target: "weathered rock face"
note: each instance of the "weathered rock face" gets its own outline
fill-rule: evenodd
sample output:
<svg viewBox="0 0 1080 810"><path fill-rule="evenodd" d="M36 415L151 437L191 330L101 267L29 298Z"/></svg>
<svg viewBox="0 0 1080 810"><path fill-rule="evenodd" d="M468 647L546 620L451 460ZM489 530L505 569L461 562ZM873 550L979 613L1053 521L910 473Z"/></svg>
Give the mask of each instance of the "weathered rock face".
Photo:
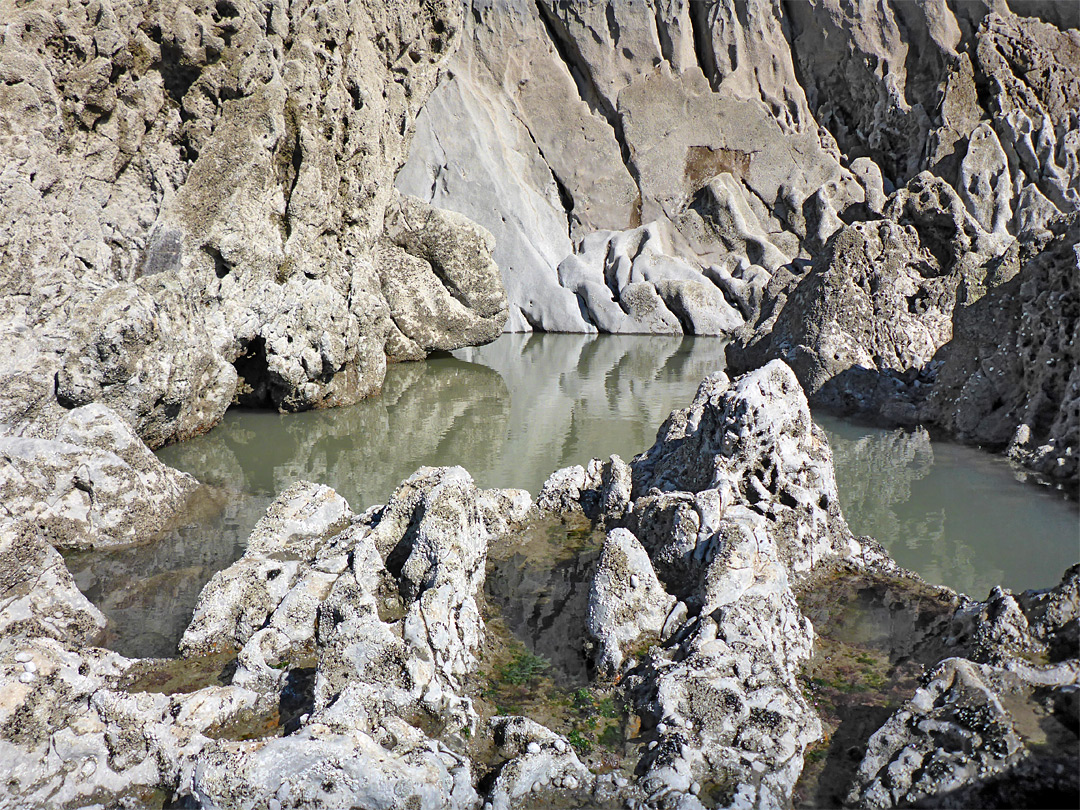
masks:
<svg viewBox="0 0 1080 810"><path fill-rule="evenodd" d="M938 380L919 411L919 417L942 426L964 439L996 447L1008 443L1008 455L1052 480L1077 484L1080 459L1080 296L1076 282L1080 259L1080 218L1075 214L1048 224L1051 230L1010 250L982 284L968 284L965 297L953 314L953 340L938 353Z"/></svg>
<svg viewBox="0 0 1080 810"><path fill-rule="evenodd" d="M791 368L776 360L740 378L707 377L689 407L670 414L651 449L628 464L616 456L554 473L535 502L522 490L479 490L461 468L422 468L400 485L385 505L357 514L328 487L300 481L282 493L258 523L241 558L207 584L181 645L182 660L138 661L84 646L99 634L103 618L77 593L56 552L24 522L0 525L0 571L9 583L0 608L0 721L0 802L14 805L149 802L154 796L209 807L282 807L505 808L568 805L673 808L790 806L807 750L824 731L800 676L815 650L816 634L795 595L847 570L887 584L912 581L870 538L853 538L838 508L830 453ZM1027 796L1039 785L1072 796L1076 784L1056 769L1073 749L1079 572L1075 568L1053 590L1015 595L997 589L984 604L935 588L928 637L951 655L870 741L849 801L867 806ZM578 737L488 701L492 675L493 603L547 600L506 620L516 634L532 615L563 636L551 649L579 665L573 676L592 687L601 681L624 709L625 739L600 758L590 757ZM513 551L570 512L580 545L524 563ZM1040 750L1031 729L1044 727L1065 742L1063 757ZM112 435L119 417L86 420L88 441ZM601 549L581 538L585 517L607 533ZM84 406L71 414L109 416L104 406ZM485 587L494 543L496 583ZM562 583L557 590L529 581L547 576Z"/></svg>
<svg viewBox="0 0 1080 810"><path fill-rule="evenodd" d="M460 41L461 9L453 3L373 4L311 3L265 7L251 2L75 5L59 2L9 10L0 49L3 172L0 178L0 284L4 338L0 421L15 423L20 433L47 434L60 409L101 402L115 409L152 447L209 430L232 401L294 410L345 404L379 390L388 352L395 359L490 339L500 332L506 309L490 254L490 238L469 222L398 199L391 180L407 154L414 118L433 87L441 65ZM400 329L433 308L450 311L445 321ZM385 213L392 204L409 213L388 228Z"/></svg>
<svg viewBox="0 0 1080 810"><path fill-rule="evenodd" d="M1069 803L1080 791L1080 781L1071 765L1079 751L1075 731L1078 713L1077 692L1080 673L1077 651L1078 586L1080 571L1075 565L1055 588L1015 595L997 588L986 602L964 605L954 615L952 642L969 657L945 659L924 676L924 685L870 739L847 801L857 807L880 808L904 805L966 807Z"/></svg>
<svg viewBox="0 0 1080 810"><path fill-rule="evenodd" d="M1001 405L996 396L957 419L948 404L963 381L946 382L935 409L921 407L937 372L937 354L958 334L972 363L988 364L1000 345L986 343L976 353L954 322L954 309L968 301L968 287L994 287L1003 260L1024 273L1050 223L1080 207L1077 114L1064 100L1080 89L1076 10L1036 3L975 3L939 7L892 1L871 7L835 0L793 4L756 0L741 10L705 3L474 2L464 24L463 45L417 121L417 140L396 184L405 191L476 219L496 235L495 255L508 289L511 330L729 334L747 322L729 360L738 372L778 357L792 365L813 400L844 410L868 410L905 423L926 418L968 440L1005 445L1017 432L1014 455L1042 472L1075 482L1075 443L1064 436L1073 406L1036 404L1037 386L1012 374L996 380L1026 404ZM1072 330L1067 308L1050 311L1043 299L1036 331ZM1052 360L1060 369L1072 366L1065 341L1057 341ZM994 427L994 440L975 425L991 410Z"/></svg>
<svg viewBox="0 0 1080 810"><path fill-rule="evenodd" d="M51 439L20 437L0 434L0 503L3 510L0 525L23 521L57 549L96 548L151 540L182 515L188 499L199 486L195 479L161 463L127 424L112 410L100 404L90 404L62 413Z"/></svg>

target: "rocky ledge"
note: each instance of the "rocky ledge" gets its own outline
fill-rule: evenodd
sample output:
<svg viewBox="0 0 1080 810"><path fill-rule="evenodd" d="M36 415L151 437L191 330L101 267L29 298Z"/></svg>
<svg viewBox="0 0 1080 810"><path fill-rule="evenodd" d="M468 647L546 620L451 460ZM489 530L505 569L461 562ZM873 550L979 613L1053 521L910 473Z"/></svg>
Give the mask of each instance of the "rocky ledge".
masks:
<svg viewBox="0 0 1080 810"><path fill-rule="evenodd" d="M734 380L719 373L704 380L689 407L670 414L653 447L627 464L617 457L555 472L535 499L522 490L480 490L462 468L423 468L401 484L386 504L357 515L331 488L301 481L280 494L254 531L242 558L208 582L181 643L181 660L134 660L84 644L102 627L101 615L76 591L60 560L30 524L4 534L3 575L12 580L0 608L2 803L57 807L112 806L469 808L492 807L791 807L804 770L835 732L813 686L838 675L810 614L847 604L843 589L860 578L887 595L895 644L911 643L901 618L915 610L925 670L879 729L868 728L844 790L853 806L1021 804L1036 797L1075 800L1078 709L1080 566L1049 591L1013 594L997 588L984 603L927 584L897 566L871 538L852 536L839 509L829 448L792 369L776 361ZM529 602L529 578L564 574L573 569L581 591L519 621L505 607ZM581 670L538 680L553 665L531 649L542 610L583 664ZM535 532L545 531L561 562L537 567L512 549L536 548ZM568 728L560 712L592 723ZM585 677L572 691L555 681Z"/></svg>

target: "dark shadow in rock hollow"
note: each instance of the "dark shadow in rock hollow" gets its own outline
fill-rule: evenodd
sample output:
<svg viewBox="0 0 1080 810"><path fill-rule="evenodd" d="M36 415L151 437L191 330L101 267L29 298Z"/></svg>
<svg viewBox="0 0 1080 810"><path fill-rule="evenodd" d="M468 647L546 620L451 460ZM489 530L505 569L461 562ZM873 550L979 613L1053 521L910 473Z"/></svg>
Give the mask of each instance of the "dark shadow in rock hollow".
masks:
<svg viewBox="0 0 1080 810"><path fill-rule="evenodd" d="M586 686L589 680L589 666L585 650L585 621L589 591L599 553L598 549L590 549L577 556L547 564L542 560L519 553L495 562L489 570L485 585L488 603L500 613L509 630L524 643L531 653L547 659L563 686Z"/></svg>

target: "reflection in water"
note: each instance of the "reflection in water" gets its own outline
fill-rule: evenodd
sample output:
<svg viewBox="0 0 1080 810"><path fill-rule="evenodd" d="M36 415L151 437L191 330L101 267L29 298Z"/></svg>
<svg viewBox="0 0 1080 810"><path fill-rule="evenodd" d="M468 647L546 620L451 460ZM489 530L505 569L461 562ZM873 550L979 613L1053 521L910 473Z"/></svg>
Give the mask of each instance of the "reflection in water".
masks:
<svg viewBox="0 0 1080 810"><path fill-rule="evenodd" d="M235 558L272 497L299 478L327 484L342 494L356 511L385 501L398 483L423 465L462 465L481 487L521 487L536 495L547 476L558 468L617 453L627 460L650 446L667 413L690 402L702 377L723 367L723 342L714 338L508 334L492 344L419 363L390 366L381 395L347 408L287 415L232 410L211 434L159 451L163 461L235 494L218 517L175 533L147 549L73 556L78 583L109 616L112 647L126 653L171 655L204 581ZM864 429L836 419L820 418L833 446L842 506L854 532L876 536L903 564L929 579L982 597L994 583L1017 589L1051 586L1078 556L1076 507L1053 492L1017 482L1005 461L973 449L931 442L925 433Z"/></svg>
<svg viewBox="0 0 1080 810"><path fill-rule="evenodd" d="M861 426L827 415L815 414L815 420L826 430L833 453L838 488L845 517L854 533L874 536L901 563L933 583L942 584L981 599L997 584L1017 591L1055 585L1066 568L1080 559L1080 528L1076 505L1058 491L1019 481L1007 460L970 447L931 440L924 430L889 430Z"/></svg>
<svg viewBox="0 0 1080 810"><path fill-rule="evenodd" d="M102 644L130 657L158 657L174 655L180 638L189 621L199 593L213 574L231 564L242 554L243 545L255 523L265 511L269 499L212 491L204 493L208 501L199 504L197 521L167 533L157 541L140 546L88 552L72 552L64 556L79 588L107 617L108 623Z"/></svg>
<svg viewBox="0 0 1080 810"><path fill-rule="evenodd" d="M288 415L258 411L228 411L223 423L208 435L160 451L160 459L207 482L271 497L299 478L332 485L357 511L385 501L397 485L422 465L462 465L481 487L521 487L535 494L549 474L560 467L619 452L628 458L653 444L656 430L671 409L688 404L703 376L721 367L723 344L716 339L665 337L605 337L570 335L506 335L492 345L426 361L389 366L382 394L350 407Z"/></svg>

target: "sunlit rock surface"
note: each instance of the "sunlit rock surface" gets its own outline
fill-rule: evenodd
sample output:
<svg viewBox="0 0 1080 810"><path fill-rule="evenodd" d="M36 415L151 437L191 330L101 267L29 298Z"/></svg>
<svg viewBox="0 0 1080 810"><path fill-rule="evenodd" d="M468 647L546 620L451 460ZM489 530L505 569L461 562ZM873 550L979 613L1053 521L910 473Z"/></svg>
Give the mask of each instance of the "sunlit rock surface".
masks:
<svg viewBox="0 0 1080 810"><path fill-rule="evenodd" d="M1080 12L1064 3L969 3L960 5L750 2L744 9L709 3L499 1L470 3L460 47L417 120L416 141L396 184L408 193L469 216L490 229L510 301L509 330L738 334L728 360L741 372L780 357L793 367L812 400L839 410L873 413L903 424L932 421L964 440L996 446L1031 468L1075 490L1077 462L1076 348L1075 255L1037 258L1078 240L1069 218L1080 206L1076 111L1065 100L1080 90Z"/></svg>
<svg viewBox="0 0 1080 810"><path fill-rule="evenodd" d="M245 2L81 5L59 1L7 10L0 56L4 167L0 180L0 329L2 333L0 419L19 434L48 437L63 410L98 402L113 408L152 448L207 431L234 401L292 411L350 403L379 391L387 360L494 339L506 318L506 305L487 232L454 213L441 213L395 192L392 178L407 156L413 124L446 59L461 39L462 9L453 3L399 5L318 3L292 7ZM417 319L438 309L440 318L419 325Z"/></svg>

